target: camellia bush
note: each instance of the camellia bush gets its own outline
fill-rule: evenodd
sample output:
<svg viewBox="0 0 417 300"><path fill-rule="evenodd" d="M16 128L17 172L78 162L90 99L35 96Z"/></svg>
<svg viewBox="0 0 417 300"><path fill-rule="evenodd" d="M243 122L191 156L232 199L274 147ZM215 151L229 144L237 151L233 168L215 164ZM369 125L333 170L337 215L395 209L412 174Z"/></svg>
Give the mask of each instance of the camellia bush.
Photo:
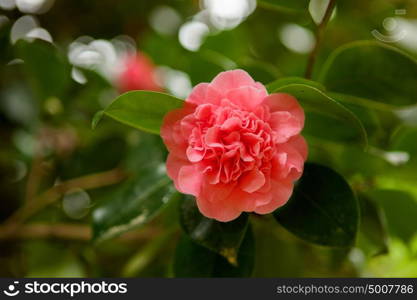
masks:
<svg viewBox="0 0 417 300"><path fill-rule="evenodd" d="M113 276L190 277L417 276L417 49L415 42L417 7L413 1L298 1L265 0L219 1L126 1L121 4L105 1L57 2L50 7L28 12L40 15L38 20L28 14L27 7L7 7L0 29L2 148L0 154L2 203L0 233L0 275L5 276ZM67 26L62 14L83 11L78 27ZM109 14L102 23L97 22L107 6Z"/></svg>

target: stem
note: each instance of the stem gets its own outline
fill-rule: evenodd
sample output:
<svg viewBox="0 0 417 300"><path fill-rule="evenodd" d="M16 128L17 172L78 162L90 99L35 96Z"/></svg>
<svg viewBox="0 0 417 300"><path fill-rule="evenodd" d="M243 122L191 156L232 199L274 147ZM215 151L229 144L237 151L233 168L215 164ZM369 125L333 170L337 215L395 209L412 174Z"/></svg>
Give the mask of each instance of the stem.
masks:
<svg viewBox="0 0 417 300"><path fill-rule="evenodd" d="M55 202L65 193L75 188L88 189L92 189L111 185L119 182L127 176L121 169L116 168L112 170L105 172L88 175L66 181L56 185L47 190L24 205L5 221L6 224L10 224L14 226L16 230L26 220L48 205Z"/></svg>
<svg viewBox="0 0 417 300"><path fill-rule="evenodd" d="M305 76L307 79L311 79L317 55L321 45L326 26L331 16L336 3L336 0L330 0L324 16L320 23L317 27L316 34L316 41L314 47L309 56L306 69Z"/></svg>
<svg viewBox="0 0 417 300"><path fill-rule="evenodd" d="M46 224L42 223L34 223L22 225L17 229L13 226L14 224L0 226L0 240L20 240L43 239L48 239L52 238L57 239L82 241L87 242L91 241L92 235L91 227L87 225L66 223ZM128 232L115 239L125 242L130 242L153 239L161 234L162 229L151 227L144 228L139 231ZM14 232L11 236L10 232Z"/></svg>
<svg viewBox="0 0 417 300"><path fill-rule="evenodd" d="M137 253L132 256L128 261L122 270L122 277L133 277L138 274L150 264L162 250L168 241L172 239L174 234L178 231L177 228L168 229L156 236L145 245L139 249Z"/></svg>
<svg viewBox="0 0 417 300"><path fill-rule="evenodd" d="M25 203L27 203L34 198L34 197L38 191L42 178L43 174L42 166L43 158L41 153L41 149L40 142L38 142L38 143L35 147L35 152L34 157L32 161L31 168L29 173L27 182L26 187Z"/></svg>

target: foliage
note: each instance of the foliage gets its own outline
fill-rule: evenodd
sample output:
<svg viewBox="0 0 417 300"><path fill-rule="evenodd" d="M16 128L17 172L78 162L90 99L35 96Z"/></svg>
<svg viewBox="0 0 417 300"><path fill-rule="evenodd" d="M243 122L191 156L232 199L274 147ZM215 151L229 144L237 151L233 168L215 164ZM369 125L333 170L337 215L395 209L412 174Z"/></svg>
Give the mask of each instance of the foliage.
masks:
<svg viewBox="0 0 417 300"><path fill-rule="evenodd" d="M0 135L0 189L2 196L0 207L0 276L103 276L203 277L338 276L417 276L416 250L417 240L417 178L416 49L405 48L403 43L387 43L373 40L372 29L383 30L381 22L399 8L394 1L336 1L337 10L327 25L317 51L294 51L283 42L281 29L290 23L315 33L319 25L312 20L310 1L258 0L256 9L236 27L215 29L214 23L207 27L209 33L195 51L186 48L178 37L179 27L200 11L197 1L141 1L127 0L122 5L106 1L59 1L38 19L54 38L54 43L31 38L10 42L13 22L23 14L17 11L1 11L11 24L0 25ZM235 68L242 68L267 87L270 93L289 93L298 99L306 114L305 135L309 146L308 162L289 202L271 215L243 214L233 222L223 223L201 216L192 197L177 192L165 172L166 150L158 135L164 114L181 106L191 86L211 80L218 72ZM109 40L120 34L132 35L141 52L146 53L164 75L163 92L136 90L119 95L115 78L103 71L105 66L77 65L69 53L70 41L87 34ZM161 31L152 18L161 7L169 7L177 14L181 24L170 26L176 30ZM311 54L315 56L313 78L303 78ZM404 1L408 19L417 16L415 2ZM67 12L76 19L77 26L69 25Z"/></svg>

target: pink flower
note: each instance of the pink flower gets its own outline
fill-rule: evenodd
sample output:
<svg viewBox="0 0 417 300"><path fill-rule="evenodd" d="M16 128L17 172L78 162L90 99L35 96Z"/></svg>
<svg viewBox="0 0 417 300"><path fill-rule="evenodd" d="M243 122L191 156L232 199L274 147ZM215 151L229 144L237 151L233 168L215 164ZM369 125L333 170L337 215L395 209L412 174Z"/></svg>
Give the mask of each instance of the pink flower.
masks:
<svg viewBox="0 0 417 300"><path fill-rule="evenodd" d="M139 53L131 54L126 57L123 62L123 69L118 78L117 86L120 92L124 92L132 90L145 90L160 91L161 87L157 83L155 79L155 68L153 64L149 58L143 54Z"/></svg>
<svg viewBox="0 0 417 300"><path fill-rule="evenodd" d="M292 193L294 181L300 178L307 155L307 145L300 133L304 125L304 112L295 98L287 94L269 94L261 83L254 81L244 70L234 70L220 73L211 83L202 83L197 85L185 102L183 108L169 112L165 117L161 131L161 135L170 153L167 160L167 172L178 190L183 193L194 195L201 213L207 217L226 222L235 219L243 212L270 213L287 202Z"/></svg>

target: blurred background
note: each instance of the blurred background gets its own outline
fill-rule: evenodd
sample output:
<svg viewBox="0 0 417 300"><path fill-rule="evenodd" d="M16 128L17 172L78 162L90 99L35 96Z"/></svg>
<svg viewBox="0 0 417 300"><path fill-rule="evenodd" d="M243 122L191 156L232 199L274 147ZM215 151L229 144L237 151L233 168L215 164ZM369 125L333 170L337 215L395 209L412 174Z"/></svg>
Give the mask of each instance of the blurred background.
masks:
<svg viewBox="0 0 417 300"><path fill-rule="evenodd" d="M136 89L163 91L184 99L197 83L209 81L221 71L238 68L248 71L256 80L266 84L283 77L304 75L308 55L314 47L316 23L321 22L324 1L284 0L153 0L94 1L38 0L0 0L0 276L59 277L173 276L172 260L180 231L175 201L170 201L161 213L145 226L97 243L92 241L92 213L103 201L120 194L120 188L150 153L156 151L163 161L165 150L158 137L152 137L106 119L94 130L90 128L95 113L108 105L119 93ZM274 223L275 230L270 230L272 219L254 220L256 255L254 277L281 276L291 277L306 276L417 276L417 123L413 109L382 115L384 129L370 138L371 150L366 153L349 145L310 141L310 160L331 166L346 177L360 197L363 210L361 225L356 247L347 250L320 248L299 240ZM378 40L399 47L417 59L417 2L413 0L340 0L330 21L315 67L314 79L330 52L348 42L359 40Z"/></svg>

